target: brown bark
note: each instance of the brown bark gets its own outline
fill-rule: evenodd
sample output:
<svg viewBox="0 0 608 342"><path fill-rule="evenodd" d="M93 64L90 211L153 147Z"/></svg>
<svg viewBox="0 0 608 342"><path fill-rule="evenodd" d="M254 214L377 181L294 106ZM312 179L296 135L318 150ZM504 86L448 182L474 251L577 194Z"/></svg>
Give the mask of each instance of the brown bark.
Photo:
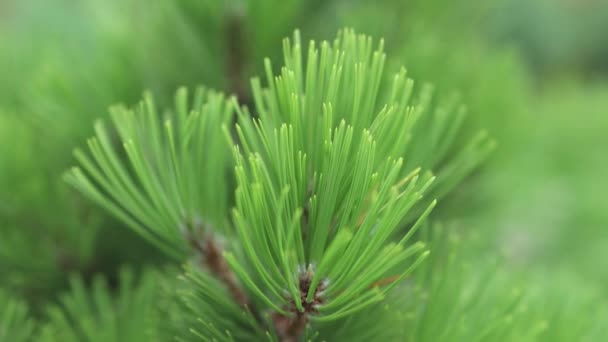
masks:
<svg viewBox="0 0 608 342"><path fill-rule="evenodd" d="M300 298L303 308L302 312L298 310L293 299L286 309L290 314L289 317L279 313L272 314L272 319L274 326L279 338L282 342L297 342L305 331L306 327L310 320L310 315L318 313L318 308L324 301L322 294L326 287L326 283L322 281L315 290L315 293L311 302L307 302L306 298L310 287L313 275L312 271L308 270L301 273L299 282L300 294Z"/></svg>

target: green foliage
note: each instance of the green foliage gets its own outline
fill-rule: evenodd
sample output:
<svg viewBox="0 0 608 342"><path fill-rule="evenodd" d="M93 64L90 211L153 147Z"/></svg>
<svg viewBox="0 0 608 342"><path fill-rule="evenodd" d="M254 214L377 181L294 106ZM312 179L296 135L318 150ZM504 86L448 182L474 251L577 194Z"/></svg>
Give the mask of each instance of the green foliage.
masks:
<svg viewBox="0 0 608 342"><path fill-rule="evenodd" d="M107 279L102 276L95 276L89 289L81 278L75 275L70 278L70 291L61 296L58 304L49 307L46 314L48 318L46 323L41 326L38 341L83 341L94 342L117 341L144 341L151 340L159 320L157 316L156 302L159 291L157 284L159 276L153 272L144 272L137 280L132 270L122 269L118 278L115 293L111 289Z"/></svg>
<svg viewBox="0 0 608 342"><path fill-rule="evenodd" d="M605 6L598 1L529 4L516 0L447 2L436 0L325 1L289 0L82 1L74 4L61 0L41 2L8 0L0 4L0 203L0 341L465 341L600 341L608 334L605 286L606 208L602 190L608 165L604 159L606 90L602 83L582 86L584 77L601 78ZM326 38L345 25L387 39L376 42L347 28L331 41L308 41L308 37ZM481 126L501 143L483 172L471 175L494 147ZM85 148L76 148L76 167L59 177L73 161L69 151L93 133ZM517 40L508 49L493 43L495 37ZM110 118L91 123L111 105ZM434 83L415 86L409 77ZM292 40L279 40L299 27ZM144 100L132 106L145 88ZM513 10L526 14L509 18ZM532 61L533 73L522 61ZM571 76L578 81L556 81Z"/></svg>
<svg viewBox="0 0 608 342"><path fill-rule="evenodd" d="M523 287L525 282L509 276L504 266L500 261L489 258L482 260L472 260L462 252L461 244L466 246L468 242L451 230L438 224L426 230L428 243L432 249L441 251L413 275L412 286L409 292L412 299L406 306L408 314L406 333L410 341L536 341L539 334L547 328L547 319L530 314L525 301Z"/></svg>
<svg viewBox="0 0 608 342"><path fill-rule="evenodd" d="M567 341L571 340L590 341L601 341L608 332L608 328L604 323L608 317L605 292L602 285L581 279L569 270L550 270L550 275L541 269L533 274L526 276L525 281L530 285L527 290L527 308L531 315L544 318L547 322L547 328L540 333L537 340L542 341ZM576 291L572 291L574 287Z"/></svg>
<svg viewBox="0 0 608 342"><path fill-rule="evenodd" d="M520 46L523 53L538 76L552 78L556 75L595 74L591 70L605 72L608 68L606 61L608 54L608 47L604 44L598 43L603 40L602 34L608 29L608 3L600 0L591 0L583 3L566 1L558 2L542 0L533 2L517 0L510 0L498 5L492 16L491 32L502 40L516 41ZM526 13L515 17L514 13Z"/></svg>
<svg viewBox="0 0 608 342"><path fill-rule="evenodd" d="M232 108L226 105L223 95L199 88L194 95L190 108L187 91L183 89L177 91L174 110L165 114L165 119L160 120L154 103L149 94L134 112L122 106L111 108L111 116L130 164L125 167L109 132L100 121L96 126L96 138L90 139L88 145L92 158L79 149L74 153L84 169L74 168L67 174L66 179L87 196L100 204L144 237L170 255L180 259L179 255L186 252L187 235L200 233L202 221L221 231L226 211L229 184L226 175L228 154L220 128L232 121Z"/></svg>
<svg viewBox="0 0 608 342"><path fill-rule="evenodd" d="M64 186L47 167L35 168L31 166L42 162L43 166L48 157L41 153L43 143L36 139L36 135L12 112L0 116L0 168L2 175L0 181L0 221L0 285L26 293L34 299L54 289L64 282L62 272L70 270L86 268L92 259L97 235L101 221L100 216L79 205L76 198ZM62 216L58 216L57 211L66 213Z"/></svg>
<svg viewBox="0 0 608 342"><path fill-rule="evenodd" d="M302 45L297 31L293 47L287 39L283 44L285 63L277 77L273 76L270 60L265 60L267 88L263 88L258 78L252 81L256 112L262 121L271 123L275 126L285 123L293 125L296 132L295 141L297 148L308 154L313 165L320 165L318 152L325 141L316 134L326 128L322 113L329 111L331 128L343 120L357 130L370 129L372 135L382 136L378 143L378 152L381 156L404 157L403 175L410 173L417 167L421 167L426 171L431 170L440 176L433 188L435 197L442 195L467 174L487 155L493 145L482 132L461 151L454 151L452 146L465 114L465 109L455 96L436 101L432 97L432 87L427 84L415 95L412 80L407 78L404 67L392 77L386 77L383 71L385 58L383 40L374 51L372 38L346 30L340 33L333 43L323 41L318 49L313 41L310 42L306 61L302 56ZM455 155L449 159L448 152ZM355 134L355 143L360 138Z"/></svg>
<svg viewBox="0 0 608 342"><path fill-rule="evenodd" d="M117 149L110 135L101 123L96 124L96 137L88 141L91 157L78 149L75 154L83 168L72 168L65 179L167 253L180 259L191 244L195 252L203 252L203 263L211 274L226 281L223 269L211 255L218 232L228 239L226 261L252 298L250 304L259 312L270 310L280 316L265 317L266 324L274 324L278 337L283 338L279 322L281 315L291 320L295 311L316 322L335 321L384 300L386 294L417 267L428 254L423 244L410 242L417 228L435 205L435 201L420 202L435 179L429 170L441 164L440 173L444 192L479 162L492 146L482 137L474 139L454 160L444 161L462 120L464 110L453 111L454 100L431 109L430 87L426 87L412 104L413 82L406 78L404 70L395 75L387 89L382 91L384 54L381 46L373 53L371 38L347 30L340 33L333 45L322 43L320 52L311 41L306 67L302 67L301 47L297 32L293 48L287 39L284 44L285 65L273 80L270 62L265 62L269 88L262 88L259 80L253 79L253 95L258 118L251 118L247 108L238 108L239 122L234 140L236 188L232 230L224 221L230 184L225 176L226 154L221 129L231 138L231 108L220 94L198 90L190 112L186 90L177 91L175 108L160 120L150 95L133 111L115 106L110 113L124 149ZM201 336L229 337L239 332L217 313L195 311L206 329L193 331ZM203 288L195 298L215 308L221 305L216 301L226 296L218 286L202 285L212 279L207 274L191 278ZM226 315L239 318L243 311L234 303ZM403 222L416 221L405 234L400 232ZM428 170L420 176L421 166Z"/></svg>
<svg viewBox="0 0 608 342"><path fill-rule="evenodd" d="M176 301L179 305L178 316L173 324L173 329L179 340L190 341L210 340L229 341L265 340L270 333L262 327L248 308L240 305L234 299L221 282L206 272L202 272L195 265L188 265L178 287Z"/></svg>
<svg viewBox="0 0 608 342"><path fill-rule="evenodd" d="M237 128L239 147L235 147L237 188L234 219L239 239L243 244L243 260L238 260L232 253L225 256L237 274L262 303L285 315L291 304L301 313L309 309L319 313L315 321L334 320L381 300L390 286L380 289L374 284L399 266L398 277L404 277L426 256L421 245L406 246L414 232L414 228L396 244L386 243L433 180L429 175L419 178L417 168L401 179L403 160L390 157L396 154L383 144L376 144L373 134L389 127L394 111L400 127L411 126L408 116L415 118L416 109L406 110L407 95L411 90L403 74L398 76L393 96L405 92L401 110L386 107L374 115L376 91L381 79L382 54L378 51L370 64L359 60L371 53L371 39L346 30L331 49L328 43L322 43L321 61L317 62L318 52L311 43L305 84L300 55L300 46L297 36L293 56L289 42L285 43L285 66L270 88L262 91L257 80L252 81L259 120L248 118L247 111L241 112ZM409 132L405 130L382 137L389 141ZM364 82L372 84L371 91L363 93ZM409 268L405 266L412 257L416 259ZM341 86L354 81L354 87ZM326 298L328 302L313 304Z"/></svg>
<svg viewBox="0 0 608 342"><path fill-rule="evenodd" d="M288 306L291 300L299 311L304 311L304 305L312 303L319 292L331 299L327 304L311 308L320 312L319 320L331 320L360 309L370 303L381 300L386 289L378 290L373 284L411 257L419 257L410 268L403 268L398 277L404 277L425 255L422 245L404 246L416 229L412 229L398 244L385 244L388 239L428 185L428 181L419 183L416 173L402 180L397 179L402 162L388 159L376 173L373 167L374 142L365 130L360 144L352 144L352 128L342 124L334 130L328 127L323 162L316 171L309 195L305 193L309 180L306 176L306 155L294 151L294 134L288 134L288 125L274 131L274 139L268 138L267 143L270 162L284 161L268 166L259 155L251 154L247 165L242 155L237 156L237 180L235 222L239 239L243 242L244 260L239 262L231 253L225 257L242 280L260 300L279 312L287 313L281 306ZM260 138L265 139L271 135L260 128ZM301 217L305 204L310 208L306 217ZM349 158L355 161L354 168L347 168ZM282 292L287 286L290 296L286 299ZM246 272L246 265L254 269Z"/></svg>
<svg viewBox="0 0 608 342"><path fill-rule="evenodd" d="M0 291L0 340L5 341L23 342L28 341L32 338L34 330L34 323L29 316L28 308L26 304L20 300L13 298L7 293Z"/></svg>

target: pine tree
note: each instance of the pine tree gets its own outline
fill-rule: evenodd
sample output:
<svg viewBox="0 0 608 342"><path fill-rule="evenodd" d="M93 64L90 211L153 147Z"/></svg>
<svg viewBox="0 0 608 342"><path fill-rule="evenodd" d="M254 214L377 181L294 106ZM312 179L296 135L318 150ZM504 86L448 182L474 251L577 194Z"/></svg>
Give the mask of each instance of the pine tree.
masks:
<svg viewBox="0 0 608 342"><path fill-rule="evenodd" d="M480 203L489 199L499 207L508 190L481 168L497 145L483 127L512 148L498 150L499 162L490 165L516 173L519 166L505 165L516 141L523 136L516 126L530 123L528 72L509 51L492 51L478 42L476 19L488 9L478 1L450 4L439 1L309 1L300 0L158 1L129 1L85 2L67 6L58 1L31 7L15 5L15 31L0 40L11 48L0 54L0 189L0 341L89 342L138 341L596 341L606 334L602 288L566 271L559 274L539 266L523 272L504 259L489 231L499 225ZM35 53L19 42L32 41Z"/></svg>
<svg viewBox="0 0 608 342"><path fill-rule="evenodd" d="M389 292L420 265L430 253L422 242L414 242L416 233L435 204L434 195L443 194L480 162L491 146L482 134L458 152L455 158L446 158L464 111L452 98L434 105L428 85L417 92L403 69L389 79L383 75L384 54L382 41L375 50L371 38L344 29L333 42L310 43L305 63L298 31L292 42L284 40L284 62L279 75L273 75L271 61L266 59L267 87L258 78L252 81L253 108L241 107L236 99L200 88L189 99L187 89L177 91L174 108L160 115L150 94L133 110L115 106L110 113L120 141L113 143L109 129L100 121L96 126L96 136L88 141L89 154L79 149L74 152L81 166L69 171L66 180L166 253L180 261L189 260L188 277L198 287L200 305L213 308L214 313L200 313L201 328L193 331L204 339L262 339L265 335L284 342L316 337L324 339L320 332L371 306L381 306ZM233 190L235 209L227 208ZM234 152L232 160L228 152L231 144ZM237 124L231 128L235 111ZM233 325L242 321L243 327Z"/></svg>

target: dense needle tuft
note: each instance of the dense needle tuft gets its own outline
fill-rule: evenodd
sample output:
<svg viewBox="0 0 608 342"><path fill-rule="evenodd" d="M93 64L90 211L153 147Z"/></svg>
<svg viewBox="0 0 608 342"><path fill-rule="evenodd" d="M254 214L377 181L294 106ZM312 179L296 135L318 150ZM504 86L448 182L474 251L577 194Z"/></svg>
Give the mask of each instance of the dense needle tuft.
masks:
<svg viewBox="0 0 608 342"><path fill-rule="evenodd" d="M482 134L460 149L453 147L465 111L456 98L434 101L430 85L416 90L403 68L392 77L384 73L384 42L374 45L372 38L344 29L333 42L309 43L305 58L298 31L292 44L287 38L283 43L284 64L275 75L270 59L265 61L266 83L256 78L252 80L253 108L248 108L211 90L198 89L191 98L185 89L177 91L174 108L161 114L149 94L135 110L115 106L111 112L117 139L101 122L96 125L96 137L88 140L89 153L79 150L74 153L82 166L73 168L65 178L85 195L93 199L169 255L187 263L186 290L176 297L184 302L183 311L201 316L187 324L189 332L204 339L233 339L264 335L283 341L298 341L304 336L322 332L322 325L342 321L364 310L375 310L430 254L427 244L417 240L417 233L436 204L435 200L479 163L492 146ZM226 304L225 310L214 312L192 305L192 301L213 307ZM235 126L232 113L238 114ZM227 152L232 144L232 159Z"/></svg>

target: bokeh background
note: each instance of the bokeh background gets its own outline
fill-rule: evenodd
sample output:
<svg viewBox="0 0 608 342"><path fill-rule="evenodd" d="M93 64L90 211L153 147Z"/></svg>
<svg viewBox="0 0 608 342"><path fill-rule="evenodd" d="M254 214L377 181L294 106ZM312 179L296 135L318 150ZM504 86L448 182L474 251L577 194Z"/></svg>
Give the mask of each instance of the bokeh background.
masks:
<svg viewBox="0 0 608 342"><path fill-rule="evenodd" d="M557 324L544 336L547 341L558 335L565 341L578 341L581 334L597 341L608 321L608 68L608 0L508 0L486 1L393 0L362 1L287 0L215 1L175 0L0 0L0 287L23 298L35 313L67 288L67 274L76 272L87 278L102 272L112 281L123 263L136 268L167 261L150 246L68 188L60 176L73 162L71 151L91 135L94 120L105 117L107 106L119 102L134 104L146 88L167 103L178 86L202 84L236 94L243 103L249 102L248 78L260 72L264 56L278 60L281 54L281 39L299 28L305 38L330 39L344 26L385 39L389 58L388 69L404 65L413 79L431 82L442 92L459 92L469 108L466 130L487 129L499 145L486 164L443 202L438 212L446 226L460 233L459 251L474 265L488 259L496 260L508 276L502 286L517 282L526 294L531 311L556 306Z"/></svg>

